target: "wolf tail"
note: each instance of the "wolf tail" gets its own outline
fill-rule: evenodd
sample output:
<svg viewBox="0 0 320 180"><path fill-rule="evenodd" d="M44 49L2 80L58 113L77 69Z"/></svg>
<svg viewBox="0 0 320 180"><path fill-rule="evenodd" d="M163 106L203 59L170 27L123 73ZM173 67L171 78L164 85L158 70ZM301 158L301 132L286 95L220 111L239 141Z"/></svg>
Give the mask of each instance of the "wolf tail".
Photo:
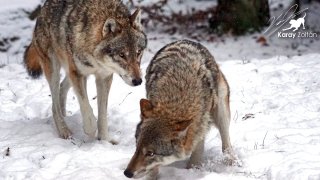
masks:
<svg viewBox="0 0 320 180"><path fill-rule="evenodd" d="M303 17L301 18L305 18L306 14L306 12Z"/></svg>
<svg viewBox="0 0 320 180"><path fill-rule="evenodd" d="M24 64L27 71L29 75L30 76L35 79L39 78L42 74L42 69L40 63L41 58L35 47L33 43L31 43L26 49L24 55Z"/></svg>

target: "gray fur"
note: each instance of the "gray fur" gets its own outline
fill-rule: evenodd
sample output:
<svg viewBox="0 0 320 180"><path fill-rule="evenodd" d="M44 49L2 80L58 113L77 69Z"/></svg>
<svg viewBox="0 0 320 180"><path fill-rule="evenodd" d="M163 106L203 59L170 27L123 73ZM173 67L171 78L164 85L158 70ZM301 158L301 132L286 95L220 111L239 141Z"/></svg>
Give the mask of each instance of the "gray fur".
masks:
<svg viewBox="0 0 320 180"><path fill-rule="evenodd" d="M104 140L109 140L107 128L107 106L108 96L112 80L112 73L119 74L128 85L136 86L141 84L141 76L140 63L143 52L147 44L147 38L141 27L140 16L141 14L139 9L131 14L126 6L119 0L46 0L37 19L32 41L26 50L24 56L24 61L27 70L30 75L35 78L39 76L44 72L50 87L52 98L53 110L53 115L59 134L63 138L68 138L72 135L64 120L66 113L66 101L68 92L71 86L76 93L83 119L83 128L86 134L92 137L96 135L97 123L98 125L98 138ZM95 117L89 103L86 86L87 77L92 74L97 78L98 118L98 123ZM66 76L59 86L61 67L66 72Z"/></svg>
<svg viewBox="0 0 320 180"><path fill-rule="evenodd" d="M175 161L182 160L190 157L187 168L199 165L202 161L205 137L210 128L215 125L218 129L220 133L222 142L222 151L228 155L228 164L234 164L236 161L229 138L230 111L229 104L229 86L224 76L220 70L213 57L205 47L198 43L187 40L180 40L167 45L158 51L151 61L147 69L146 76L146 85L147 99L140 100L141 116L141 122L137 125L136 136L137 148L125 172L126 176L132 175L136 178L151 173L154 177L158 176L153 172L158 172L159 166L167 165Z"/></svg>

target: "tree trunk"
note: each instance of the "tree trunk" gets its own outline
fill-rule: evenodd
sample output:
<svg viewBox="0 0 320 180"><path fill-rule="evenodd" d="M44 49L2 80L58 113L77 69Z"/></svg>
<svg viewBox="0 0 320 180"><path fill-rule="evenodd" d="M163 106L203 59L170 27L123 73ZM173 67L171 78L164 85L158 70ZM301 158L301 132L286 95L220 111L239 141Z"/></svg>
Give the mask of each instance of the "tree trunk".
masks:
<svg viewBox="0 0 320 180"><path fill-rule="evenodd" d="M268 25L270 17L268 0L218 0L218 4L217 9L213 17L209 20L210 26L214 31L218 32L223 33L231 31L234 34L238 35L243 34L247 32L260 31L264 26Z"/></svg>

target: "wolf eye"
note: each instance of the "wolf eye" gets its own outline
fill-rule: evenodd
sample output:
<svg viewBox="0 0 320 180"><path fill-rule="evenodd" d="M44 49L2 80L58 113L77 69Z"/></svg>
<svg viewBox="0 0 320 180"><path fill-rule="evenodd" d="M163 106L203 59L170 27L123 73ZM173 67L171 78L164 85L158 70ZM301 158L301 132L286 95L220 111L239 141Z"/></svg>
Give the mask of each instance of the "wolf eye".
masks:
<svg viewBox="0 0 320 180"><path fill-rule="evenodd" d="M125 54L124 56L124 53L120 53L119 56L122 58L124 58Z"/></svg>
<svg viewBox="0 0 320 180"><path fill-rule="evenodd" d="M146 156L153 157L154 155L155 154L151 151L148 151L146 154Z"/></svg>

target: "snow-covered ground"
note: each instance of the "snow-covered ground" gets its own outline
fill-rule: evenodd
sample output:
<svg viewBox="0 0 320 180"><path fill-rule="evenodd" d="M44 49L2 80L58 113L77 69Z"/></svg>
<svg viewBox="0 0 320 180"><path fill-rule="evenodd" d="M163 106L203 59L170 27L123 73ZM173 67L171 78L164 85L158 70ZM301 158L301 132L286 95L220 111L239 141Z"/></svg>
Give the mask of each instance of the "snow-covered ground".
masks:
<svg viewBox="0 0 320 180"><path fill-rule="evenodd" d="M244 179L248 178L267 179L320 179L320 84L320 54L310 54L290 58L278 56L265 60L252 59L249 63L241 60L232 60L219 63L231 86L231 102L232 114L231 133L232 143L237 154L243 162L243 167L227 167L221 163L222 154L220 140L216 128L211 131L206 140L205 161L200 170L193 169L187 170L180 164L162 168L160 174L162 179ZM139 120L139 99L145 97L144 85L134 88L130 87L123 83L119 77L115 76L111 91L108 111L111 136L120 142L114 146L110 144L97 141L87 141L82 129L82 123L78 105L73 91L69 94L67 107L68 111L67 122L74 134L73 140L63 140L58 137L52 118L50 93L45 79L30 80L21 64L10 64L0 69L0 143L0 148L2 152L0 160L0 179L126 179L122 174L135 149L135 141L134 137L135 127ZM93 109L97 110L95 97L94 78L89 81L89 95ZM153 54L147 53L144 59L150 59ZM143 67L144 72L148 63L144 62ZM9 147L9 155L5 155Z"/></svg>
<svg viewBox="0 0 320 180"><path fill-rule="evenodd" d="M231 90L231 141L236 152L243 163L242 167L226 167L222 162L221 142L217 130L213 128L206 138L205 156L203 164L199 169L184 169L185 162L176 163L160 169L160 179L164 180L227 179L237 180L242 179L275 179L320 180L320 46L319 41L310 39L291 42L285 40L277 41L277 38L268 39L269 46L262 46L255 42L254 35L236 38L230 37L224 37L213 42L202 42L213 54L229 82ZM53 179L104 179L113 180L128 179L122 174L135 150L135 142L134 135L136 126L139 121L139 99L145 97L144 84L135 88L127 86L118 76L114 77L109 99L108 118L111 137L118 141L119 145L114 145L104 142L88 140L82 129L82 122L76 97L71 90L68 96L66 121L73 133L73 139L67 140L59 139L52 117L50 92L45 79L31 80L20 63L24 45L30 41L34 22L29 21L23 14L16 13L15 9L32 10L40 0L32 0L29 4L23 5L22 0L0 1L0 40L4 37L19 37L7 52L0 52L0 179L11 180L30 179L34 180ZM145 53L142 62L142 68L144 73L149 62L158 49L175 39L184 38L178 35L171 36L155 33L148 33L149 39L148 49ZM94 78L90 76L88 84L89 100L97 116L96 94ZM292 44L298 47L292 48Z"/></svg>

